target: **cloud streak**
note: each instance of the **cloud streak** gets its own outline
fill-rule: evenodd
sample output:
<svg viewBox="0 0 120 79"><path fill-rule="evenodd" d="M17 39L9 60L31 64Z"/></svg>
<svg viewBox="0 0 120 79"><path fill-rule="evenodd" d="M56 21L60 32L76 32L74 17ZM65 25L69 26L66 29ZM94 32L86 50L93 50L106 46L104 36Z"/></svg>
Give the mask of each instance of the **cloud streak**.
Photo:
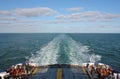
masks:
<svg viewBox="0 0 120 79"><path fill-rule="evenodd" d="M67 8L67 11L72 12L77 12L83 9L83 7L75 7L73 8Z"/></svg>
<svg viewBox="0 0 120 79"><path fill-rule="evenodd" d="M1 16L0 21L13 21L18 20L14 17L2 17Z"/></svg>
<svg viewBox="0 0 120 79"><path fill-rule="evenodd" d="M102 22L110 22L120 18L120 14L116 14L104 13L97 11L88 11L84 12L79 12L66 15L59 15L54 18L59 19L68 20L74 22L97 22L95 21Z"/></svg>
<svg viewBox="0 0 120 79"><path fill-rule="evenodd" d="M45 16L49 16L54 14L58 12L56 11L55 11L47 7L37 7L39 8L35 8L21 9L15 9L14 12L16 15L21 16L28 17L32 17Z"/></svg>
<svg viewBox="0 0 120 79"><path fill-rule="evenodd" d="M10 15L10 12L8 11L0 11L0 15L2 15L6 16Z"/></svg>
<svg viewBox="0 0 120 79"><path fill-rule="evenodd" d="M35 8L22 8L16 9L9 11L2 11L1 9L0 14L0 15L9 16L7 15L18 16L29 17L33 17L46 16L50 16L57 13L58 12L50 8L46 7L37 7Z"/></svg>
<svg viewBox="0 0 120 79"><path fill-rule="evenodd" d="M59 15L54 17L57 19L66 19L66 16L64 15Z"/></svg>

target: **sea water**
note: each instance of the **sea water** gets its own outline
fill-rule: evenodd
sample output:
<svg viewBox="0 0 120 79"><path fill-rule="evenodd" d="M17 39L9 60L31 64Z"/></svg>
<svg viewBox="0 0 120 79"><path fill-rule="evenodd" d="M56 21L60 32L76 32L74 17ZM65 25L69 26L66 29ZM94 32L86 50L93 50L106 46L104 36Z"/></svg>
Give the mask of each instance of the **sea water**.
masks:
<svg viewBox="0 0 120 79"><path fill-rule="evenodd" d="M0 71L3 71L12 65L23 62L30 61L37 63L40 67L40 65L57 64L73 64L80 65L85 62L99 62L107 64L111 66L115 69L119 71L120 71L120 34L93 34L71 33L64 34L54 33L39 33L21 34L17 34L13 33L15 34L0 34Z"/></svg>

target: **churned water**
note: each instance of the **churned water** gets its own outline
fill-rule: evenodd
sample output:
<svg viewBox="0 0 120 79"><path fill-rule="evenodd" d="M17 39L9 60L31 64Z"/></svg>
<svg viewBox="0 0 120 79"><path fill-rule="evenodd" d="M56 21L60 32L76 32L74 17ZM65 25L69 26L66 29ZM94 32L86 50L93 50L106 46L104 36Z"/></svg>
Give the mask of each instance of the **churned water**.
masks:
<svg viewBox="0 0 120 79"><path fill-rule="evenodd" d="M75 64L80 65L85 62L98 62L105 63L111 66L115 69L120 71L120 34L81 34L77 33L71 34L53 34L41 33L39 34L0 34L0 71L2 71L6 69L10 66L15 64L23 62L30 61L37 63L38 65L57 64Z"/></svg>

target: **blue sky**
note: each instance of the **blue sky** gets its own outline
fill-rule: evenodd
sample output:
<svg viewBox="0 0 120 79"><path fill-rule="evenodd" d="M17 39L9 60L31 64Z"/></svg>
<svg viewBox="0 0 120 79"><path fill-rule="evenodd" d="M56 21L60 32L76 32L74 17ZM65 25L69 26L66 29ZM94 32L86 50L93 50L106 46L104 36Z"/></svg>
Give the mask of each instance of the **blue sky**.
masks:
<svg viewBox="0 0 120 79"><path fill-rule="evenodd" d="M120 33L120 11L119 6L120 0L0 0L0 33Z"/></svg>

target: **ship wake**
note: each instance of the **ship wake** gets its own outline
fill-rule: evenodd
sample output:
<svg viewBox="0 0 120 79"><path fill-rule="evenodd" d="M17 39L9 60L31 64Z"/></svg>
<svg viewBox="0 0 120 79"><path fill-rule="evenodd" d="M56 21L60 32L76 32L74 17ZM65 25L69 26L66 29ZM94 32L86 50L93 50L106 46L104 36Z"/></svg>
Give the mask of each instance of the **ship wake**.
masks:
<svg viewBox="0 0 120 79"><path fill-rule="evenodd" d="M36 54L32 54L31 57L28 58L28 60L36 63L40 66L41 65L57 64L72 64L81 65L82 63L89 62L94 62L99 61L101 60L101 56L99 55L94 54L96 53L89 53L91 49L90 48L89 46L83 45L81 44L83 43L79 43L72 39L70 36L62 34L63 35L58 35L60 36L56 37L45 46L38 51L37 50Z"/></svg>

